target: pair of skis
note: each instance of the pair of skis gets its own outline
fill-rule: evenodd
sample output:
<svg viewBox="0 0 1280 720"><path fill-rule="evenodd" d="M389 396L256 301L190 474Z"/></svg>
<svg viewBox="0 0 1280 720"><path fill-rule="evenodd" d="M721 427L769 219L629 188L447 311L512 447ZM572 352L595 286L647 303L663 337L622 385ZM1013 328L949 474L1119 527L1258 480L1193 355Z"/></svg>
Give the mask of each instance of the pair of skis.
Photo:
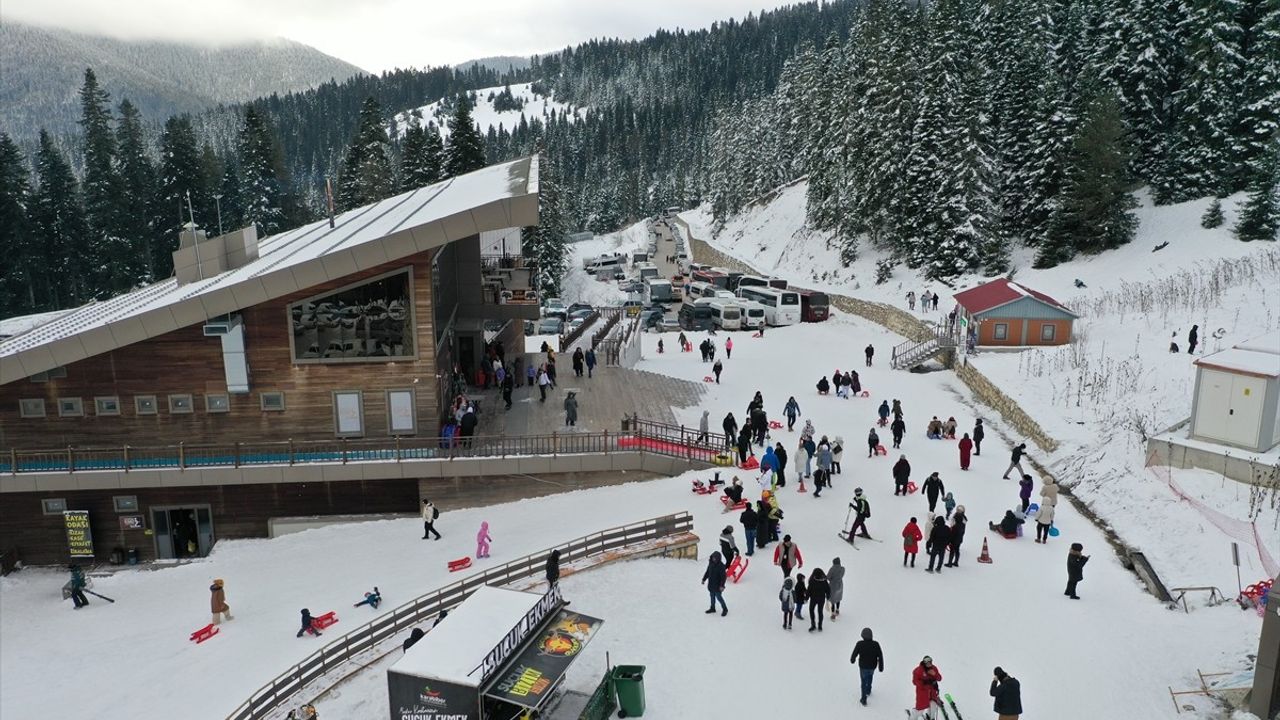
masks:
<svg viewBox="0 0 1280 720"><path fill-rule="evenodd" d="M963 720L962 716L950 694L947 693L943 695L947 704L950 705L952 712L954 712L956 720ZM937 706L942 713L944 720L951 720L951 718L942 702L938 700ZM906 709L905 711L909 720L916 720L917 717L915 709Z"/></svg>

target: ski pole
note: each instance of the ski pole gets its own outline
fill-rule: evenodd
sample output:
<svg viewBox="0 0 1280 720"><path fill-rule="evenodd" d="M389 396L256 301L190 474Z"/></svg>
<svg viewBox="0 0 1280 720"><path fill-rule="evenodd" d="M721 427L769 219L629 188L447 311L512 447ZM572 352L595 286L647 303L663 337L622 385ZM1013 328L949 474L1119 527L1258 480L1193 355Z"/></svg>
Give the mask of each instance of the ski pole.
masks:
<svg viewBox="0 0 1280 720"><path fill-rule="evenodd" d="M88 589L84 589L84 592L112 603L116 601L109 597L100 594Z"/></svg>

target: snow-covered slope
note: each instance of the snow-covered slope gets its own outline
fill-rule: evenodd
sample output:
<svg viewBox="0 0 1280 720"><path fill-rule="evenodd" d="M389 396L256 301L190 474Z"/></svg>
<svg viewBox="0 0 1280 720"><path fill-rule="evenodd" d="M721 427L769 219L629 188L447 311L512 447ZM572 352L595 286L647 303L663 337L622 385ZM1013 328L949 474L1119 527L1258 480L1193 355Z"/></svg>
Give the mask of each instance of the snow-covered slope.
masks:
<svg viewBox="0 0 1280 720"><path fill-rule="evenodd" d="M552 97L533 93L532 83L509 85L512 96L523 105L520 109L496 110L493 101L506 88L502 86L475 90L476 104L472 111L473 118L483 133L491 127L495 129L501 126L509 130L518 126L522 115L528 120L537 119L546 120L554 110L557 114L569 113L576 118L581 117L586 110L555 101ZM432 103L396 114L394 118L395 131L402 135L408 127L411 115L416 113L423 124L434 123L446 138L449 132L447 125L449 111L440 100Z"/></svg>

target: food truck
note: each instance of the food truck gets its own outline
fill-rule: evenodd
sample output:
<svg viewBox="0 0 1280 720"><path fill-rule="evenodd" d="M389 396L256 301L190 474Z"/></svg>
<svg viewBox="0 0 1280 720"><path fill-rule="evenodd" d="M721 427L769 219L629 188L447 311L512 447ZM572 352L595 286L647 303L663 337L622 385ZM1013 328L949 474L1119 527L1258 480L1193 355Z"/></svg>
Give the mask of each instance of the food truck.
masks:
<svg viewBox="0 0 1280 720"><path fill-rule="evenodd" d="M603 623L600 619L567 610L557 585L543 595L483 585L453 610L387 670L390 720L507 720L541 708L561 686L568 668Z"/></svg>

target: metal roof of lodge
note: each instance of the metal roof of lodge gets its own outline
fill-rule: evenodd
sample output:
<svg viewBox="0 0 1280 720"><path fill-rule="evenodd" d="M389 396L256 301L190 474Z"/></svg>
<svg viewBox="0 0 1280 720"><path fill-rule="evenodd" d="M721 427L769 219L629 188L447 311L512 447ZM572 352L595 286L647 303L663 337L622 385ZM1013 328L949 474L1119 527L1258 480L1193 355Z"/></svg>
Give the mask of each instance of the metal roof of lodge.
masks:
<svg viewBox="0 0 1280 720"><path fill-rule="evenodd" d="M238 268L181 285L172 277L101 302L94 302L0 342L0 384L5 384L194 324L486 231L538 223L538 159L537 155L495 165L336 215L333 229L326 219L259 240L259 258Z"/></svg>
<svg viewBox="0 0 1280 720"><path fill-rule="evenodd" d="M1079 316L1048 295L1019 284L1005 277L1001 277L970 289L958 293L954 296L957 303L972 314L982 313L1009 304L1026 296L1075 317Z"/></svg>

